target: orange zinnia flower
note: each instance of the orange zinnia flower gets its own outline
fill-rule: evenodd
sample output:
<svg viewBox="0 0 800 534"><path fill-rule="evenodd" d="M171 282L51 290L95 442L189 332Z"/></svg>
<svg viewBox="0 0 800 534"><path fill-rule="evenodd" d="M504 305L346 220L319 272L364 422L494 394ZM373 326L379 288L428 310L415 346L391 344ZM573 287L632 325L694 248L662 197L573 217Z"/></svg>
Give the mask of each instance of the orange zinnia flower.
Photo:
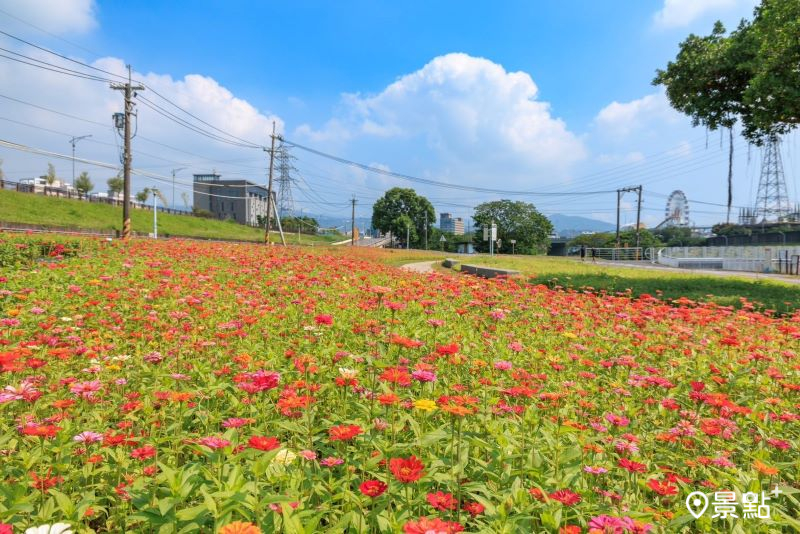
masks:
<svg viewBox="0 0 800 534"><path fill-rule="evenodd" d="M771 467L765 464L759 460L756 460L753 464L753 468L763 475L771 476L776 475L780 472L777 468Z"/></svg>
<svg viewBox="0 0 800 534"><path fill-rule="evenodd" d="M218 534L261 534L262 532L259 527L249 522L236 521L224 526L219 529Z"/></svg>

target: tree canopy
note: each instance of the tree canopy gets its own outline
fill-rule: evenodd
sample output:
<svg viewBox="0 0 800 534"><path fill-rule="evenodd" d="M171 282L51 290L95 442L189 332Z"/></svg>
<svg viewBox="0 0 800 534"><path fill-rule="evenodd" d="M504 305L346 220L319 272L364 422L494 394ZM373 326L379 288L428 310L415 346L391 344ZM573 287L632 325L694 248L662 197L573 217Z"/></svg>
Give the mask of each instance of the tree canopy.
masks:
<svg viewBox="0 0 800 534"><path fill-rule="evenodd" d="M476 230L473 239L473 245L478 252L489 252L489 242L483 240L482 228L490 226L493 220L497 226L497 236L501 246L494 248L497 253L511 253L513 249L518 254L539 254L547 251L549 236L553 231L553 227L549 219L536 210L533 204L520 201L500 200L480 204L476 208L473 216ZM513 247L511 243L512 239L517 241Z"/></svg>
<svg viewBox="0 0 800 534"><path fill-rule="evenodd" d="M76 178L74 186L77 191L82 195L86 195L87 194L94 189L94 185L89 176L88 172L84 171Z"/></svg>
<svg viewBox="0 0 800 534"><path fill-rule="evenodd" d="M107 182L108 187L110 194L114 195L118 194L122 192L124 188L124 180L121 176L116 176L108 179Z"/></svg>
<svg viewBox="0 0 800 534"><path fill-rule="evenodd" d="M426 230L426 213L427 215L427 228L430 238L430 229L435 220L435 211L431 203L424 197L417 194L414 189L394 187L388 191L373 205L372 226L384 233L390 232L396 237L404 241L408 230L410 245L419 248L423 246Z"/></svg>
<svg viewBox="0 0 800 534"><path fill-rule="evenodd" d="M752 21L743 20L736 30L727 35L723 25L717 21L710 35L703 37L691 34L682 42L676 60L668 63L666 69L657 71L653 84L665 86L668 99L673 107L691 117L693 124L705 126L712 130L731 127L741 121L743 136L759 145L769 138L787 133L800 125L800 2L781 0L764 0L755 10Z"/></svg>

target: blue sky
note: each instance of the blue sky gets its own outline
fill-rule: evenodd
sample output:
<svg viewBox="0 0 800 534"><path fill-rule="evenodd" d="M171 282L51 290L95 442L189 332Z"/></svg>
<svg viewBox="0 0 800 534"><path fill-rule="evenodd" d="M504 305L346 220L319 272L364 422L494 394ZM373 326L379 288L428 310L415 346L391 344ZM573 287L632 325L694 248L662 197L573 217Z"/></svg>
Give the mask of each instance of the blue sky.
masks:
<svg viewBox="0 0 800 534"><path fill-rule="evenodd" d="M719 134L691 128L687 120L670 109L660 89L650 86L655 70L675 55L679 41L691 32L707 34L716 18L731 26L751 13L755 0L661 0L532 2L508 1L492 6L475 2L324 2L0 0L0 29L111 72L123 73L126 62L134 66L135 76L201 118L243 138L265 144L272 119L288 139L370 165L445 182L501 189L550 192L604 190L645 183L645 221L652 226L662 220L666 194L681 188L691 200L723 204L727 154L719 148ZM79 156L110 163L118 160L115 135L107 123L120 98L103 83L79 80L0 60L0 94L85 118L80 122L2 98L1 138L56 152L66 152L68 135L93 135L80 145ZM368 217L373 200L391 185L411 186L431 198L438 210L469 217L471 205L504 196L415 185L361 171L295 150L301 180L294 197L305 212L348 215L347 198L357 195L360 215ZM178 127L140 105L140 137L134 141L135 166L164 175L181 166L180 180L190 181L192 172L220 171L224 176L264 181L265 157L260 151L220 144ZM587 197L522 196L546 211L614 220L614 193ZM734 204L751 205L757 182L759 151L737 140ZM43 173L48 158L0 149L6 174L12 179ZM800 164L795 135L784 142L784 158L790 194L797 199L797 174ZM724 220L724 207L695 204L693 219L701 225ZM102 189L109 171L80 164ZM47 56L4 37L2 46L37 57ZM623 223L635 218L633 197L624 199ZM71 174L69 161L54 161L61 176ZM150 185L150 178L137 177L133 189Z"/></svg>

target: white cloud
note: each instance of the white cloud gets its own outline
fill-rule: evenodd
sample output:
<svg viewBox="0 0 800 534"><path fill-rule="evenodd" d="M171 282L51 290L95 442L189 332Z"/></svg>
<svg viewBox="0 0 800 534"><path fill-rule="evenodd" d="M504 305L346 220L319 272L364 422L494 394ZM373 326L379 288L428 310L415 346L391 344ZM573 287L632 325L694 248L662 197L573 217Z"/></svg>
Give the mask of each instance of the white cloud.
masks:
<svg viewBox="0 0 800 534"><path fill-rule="evenodd" d="M653 132L664 123L674 123L679 122L682 116L672 108L663 92L659 92L628 102L622 103L615 101L603 108L594 119L595 126L601 130L605 135L610 135L617 138L625 138L636 132L646 131Z"/></svg>
<svg viewBox="0 0 800 534"><path fill-rule="evenodd" d="M58 34L83 33L90 31L98 25L95 17L96 7L94 0L0 0L0 9L23 21L38 27L48 32ZM8 21L13 26L17 26L22 23L12 18Z"/></svg>
<svg viewBox="0 0 800 534"><path fill-rule="evenodd" d="M13 98L86 119L81 121L1 98L4 117L18 122L0 120L0 138L64 154L70 153L69 136L92 135L77 145L77 157L118 164L120 140L110 124L112 114L123 110L122 92L112 90L107 83L89 81L42 70L4 60L0 65L0 79L4 80L2 93ZM169 176L171 168L186 167L178 181L191 181L191 174L216 170L230 178L247 178L259 182L263 181L266 155L261 149L236 147L199 135L158 114L137 99L136 136L133 141L134 167ZM133 72L133 77L152 89L141 91L141 96L209 132L217 133L184 114L155 95L156 91L189 112L209 123L240 138L266 145L275 119L279 133L284 130L281 118L263 113L212 78L193 73L177 79L169 75ZM4 169L10 181L43 174L49 159L3 149ZM105 180L115 172L77 163L76 172L88 170L98 191L105 191ZM90 65L112 73L126 74L124 60L116 58L101 58ZM61 177L70 178L72 170L70 161L51 159ZM154 183L152 179L134 177L134 190ZM50 61L44 53L26 50L27 54ZM68 135L49 132L18 123L24 123ZM181 149L176 151L164 145Z"/></svg>
<svg viewBox="0 0 800 534"><path fill-rule="evenodd" d="M501 65L460 52L437 57L419 70L403 76L376 95L349 94L343 97L341 110L318 131L305 124L296 130L296 134L317 142L345 143L359 141L365 144L411 148L413 157L405 157L393 162L396 167L408 170L410 160L419 159L429 164L417 168L416 172L431 172L440 178L446 176L472 183L489 178L521 183L538 173L552 175L562 173L586 154L582 141L559 119L552 116L548 103L537 100L538 88L527 72L507 72Z"/></svg>
<svg viewBox="0 0 800 534"><path fill-rule="evenodd" d="M657 27L667 29L672 28L685 27L706 15L712 14L716 15L742 11L742 15L748 14L752 7L757 4L758 0L664 0L664 5L654 16L654 23ZM744 13L745 8L748 12Z"/></svg>

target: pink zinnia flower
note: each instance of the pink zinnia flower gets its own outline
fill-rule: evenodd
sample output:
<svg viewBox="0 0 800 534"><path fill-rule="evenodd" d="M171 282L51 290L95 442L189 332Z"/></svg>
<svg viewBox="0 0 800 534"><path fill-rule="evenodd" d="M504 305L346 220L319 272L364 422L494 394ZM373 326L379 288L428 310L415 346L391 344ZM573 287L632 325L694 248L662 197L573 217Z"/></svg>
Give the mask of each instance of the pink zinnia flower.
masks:
<svg viewBox="0 0 800 534"><path fill-rule="evenodd" d="M310 450L303 450L298 453L299 455L300 456L307 460L311 461L316 459L317 457L316 453Z"/></svg>
<svg viewBox="0 0 800 534"><path fill-rule="evenodd" d="M230 445L230 441L225 439L213 436L208 436L210 437L199 438L198 443L207 447L214 450L219 449L226 447Z"/></svg>
<svg viewBox="0 0 800 534"><path fill-rule="evenodd" d="M601 467L589 466L585 466L584 469L585 472L596 475L604 474L608 472L607 468Z"/></svg>
<svg viewBox="0 0 800 534"><path fill-rule="evenodd" d="M73 437L74 441L82 443L93 443L97 442L102 441L103 435L99 433L91 431L84 431Z"/></svg>
<svg viewBox="0 0 800 534"><path fill-rule="evenodd" d="M70 392L84 398L92 398L96 392L100 390L103 384L98 380L93 380L95 381L79 382L73 383L70 387Z"/></svg>
<svg viewBox="0 0 800 534"><path fill-rule="evenodd" d="M225 428L239 428L246 425L250 424L254 422L254 420L249 418L229 418L222 422L222 426Z"/></svg>
<svg viewBox="0 0 800 534"><path fill-rule="evenodd" d="M498 370L510 370L512 367L512 363L508 361L503 360L499 360L494 363L494 368Z"/></svg>
<svg viewBox="0 0 800 534"><path fill-rule="evenodd" d="M328 457L320 461L320 465L322 465L328 467L332 467L344 463L344 460L340 458L332 457Z"/></svg>
<svg viewBox="0 0 800 534"><path fill-rule="evenodd" d="M412 377L416 380L422 382L433 382L437 380L435 373L428 371L420 370L416 370L412 372Z"/></svg>
<svg viewBox="0 0 800 534"><path fill-rule="evenodd" d="M604 415L606 420L613 425L620 427L625 427L629 425L630 421L627 417L621 415L613 414L608 414Z"/></svg>

